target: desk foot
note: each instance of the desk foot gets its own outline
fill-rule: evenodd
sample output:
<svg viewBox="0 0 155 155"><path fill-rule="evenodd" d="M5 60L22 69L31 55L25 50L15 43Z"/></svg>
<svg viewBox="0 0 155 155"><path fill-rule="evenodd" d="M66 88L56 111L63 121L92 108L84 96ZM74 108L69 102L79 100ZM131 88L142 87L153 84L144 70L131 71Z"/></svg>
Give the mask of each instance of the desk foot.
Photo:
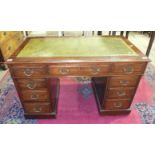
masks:
<svg viewBox="0 0 155 155"><path fill-rule="evenodd" d="M99 109L100 116L101 115L115 115L128 114L131 112L131 109L127 109L117 110L111 110Z"/></svg>
<svg viewBox="0 0 155 155"><path fill-rule="evenodd" d="M56 118L56 114L50 114L52 113L46 114L48 113L44 114L38 114L40 115L36 114L37 115L33 114L32 115L30 114L24 114L25 118L28 119L55 119Z"/></svg>

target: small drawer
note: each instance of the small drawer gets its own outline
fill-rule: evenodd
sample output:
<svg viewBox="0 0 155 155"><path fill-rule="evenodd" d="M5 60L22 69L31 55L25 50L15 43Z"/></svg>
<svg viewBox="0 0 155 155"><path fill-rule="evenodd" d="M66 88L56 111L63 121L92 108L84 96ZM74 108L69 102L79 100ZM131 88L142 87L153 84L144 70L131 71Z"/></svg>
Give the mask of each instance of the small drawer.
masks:
<svg viewBox="0 0 155 155"><path fill-rule="evenodd" d="M24 109L26 113L33 113L37 114L42 113L48 113L52 112L52 107L50 103L24 103Z"/></svg>
<svg viewBox="0 0 155 155"><path fill-rule="evenodd" d="M122 109L126 109L130 108L130 103L131 105L130 100L107 100L105 101L103 106L105 110L113 110Z"/></svg>
<svg viewBox="0 0 155 155"><path fill-rule="evenodd" d="M112 77L109 79L109 83L108 87L135 87L138 83L140 79L140 76L129 76L131 77L127 76L120 76L118 77L117 75L116 77Z"/></svg>
<svg viewBox="0 0 155 155"><path fill-rule="evenodd" d="M109 89L107 94L107 98L130 98L134 95L135 89L136 88L131 87L133 88L111 88Z"/></svg>
<svg viewBox="0 0 155 155"><path fill-rule="evenodd" d="M48 69L49 74L55 76L64 76L68 75L72 76L81 74L80 71L80 67L76 66L57 66L51 65L53 66L49 66Z"/></svg>
<svg viewBox="0 0 155 155"><path fill-rule="evenodd" d="M48 90L44 89L46 90L32 90L34 91L30 90L22 90L21 93L21 97L23 101L49 101L49 94Z"/></svg>
<svg viewBox="0 0 155 155"><path fill-rule="evenodd" d="M42 76L40 77L47 75L46 72L46 68L45 66L41 66L35 65L37 66L33 65L33 66L24 65L22 66L16 66L12 67L11 71L12 70L13 77L35 77Z"/></svg>
<svg viewBox="0 0 155 155"><path fill-rule="evenodd" d="M128 75L136 73L143 74L145 69L146 63L115 63L113 69L113 73L124 74L128 74Z"/></svg>
<svg viewBox="0 0 155 155"><path fill-rule="evenodd" d="M101 75L101 76L110 72L111 66L110 64L107 64L103 65L93 65L83 66L80 68L81 72L82 73L89 76Z"/></svg>
<svg viewBox="0 0 155 155"><path fill-rule="evenodd" d="M27 89L31 90L38 89L46 88L47 86L46 80L44 79L16 79L17 84L19 88L23 89Z"/></svg>

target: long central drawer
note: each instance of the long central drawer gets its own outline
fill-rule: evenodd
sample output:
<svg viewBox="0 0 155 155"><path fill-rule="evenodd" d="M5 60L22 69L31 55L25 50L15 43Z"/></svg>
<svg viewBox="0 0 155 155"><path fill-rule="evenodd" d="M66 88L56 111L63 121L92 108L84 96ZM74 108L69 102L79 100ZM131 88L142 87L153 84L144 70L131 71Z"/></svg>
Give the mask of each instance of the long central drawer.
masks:
<svg viewBox="0 0 155 155"><path fill-rule="evenodd" d="M85 65L87 64L81 65L73 64L75 65L51 65L48 67L48 71L50 75L59 76L103 76L105 74L109 74L111 69L111 64L105 64L101 65L97 64L93 64Z"/></svg>

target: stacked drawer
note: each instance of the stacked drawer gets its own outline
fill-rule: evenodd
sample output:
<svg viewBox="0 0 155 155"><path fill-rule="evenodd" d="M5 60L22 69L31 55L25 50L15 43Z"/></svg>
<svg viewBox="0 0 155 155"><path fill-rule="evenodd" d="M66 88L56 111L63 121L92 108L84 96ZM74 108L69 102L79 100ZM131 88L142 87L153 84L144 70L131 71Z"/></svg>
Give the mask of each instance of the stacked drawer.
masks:
<svg viewBox="0 0 155 155"><path fill-rule="evenodd" d="M119 63L121 64L116 64L113 69L114 76L108 78L107 90L106 93L105 97L105 101L103 104L104 109L107 110L116 110L129 109L136 90L141 77L145 69L146 64L144 63L131 63L133 64L127 63Z"/></svg>
<svg viewBox="0 0 155 155"><path fill-rule="evenodd" d="M14 79L15 84L17 88L19 95L24 107L25 113L29 115L41 115L50 113L52 110L52 105L50 102L50 92L48 86L49 86L48 81L45 77L46 75L46 66L42 65L36 65L38 66L32 65L21 65L19 66L15 66L11 68L11 72Z"/></svg>
<svg viewBox="0 0 155 155"><path fill-rule="evenodd" d="M2 53L3 56L6 61L13 53L18 47L22 42L24 40L24 36L22 31L0 31L0 46Z"/></svg>

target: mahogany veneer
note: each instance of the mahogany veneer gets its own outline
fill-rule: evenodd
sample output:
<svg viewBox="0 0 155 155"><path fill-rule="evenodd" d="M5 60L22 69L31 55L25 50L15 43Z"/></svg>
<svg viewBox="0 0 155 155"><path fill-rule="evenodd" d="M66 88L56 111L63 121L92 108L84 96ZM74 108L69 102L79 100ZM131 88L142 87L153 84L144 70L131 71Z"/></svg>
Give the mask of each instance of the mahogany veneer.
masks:
<svg viewBox="0 0 155 155"><path fill-rule="evenodd" d="M83 55L75 56L69 56L66 50L66 56L53 56L23 57L18 56L26 46L29 45L29 41L34 41L31 39L37 39L37 37L32 38L27 38L7 61L7 63L25 111L25 116L29 118L39 117L46 118L52 116L56 117L56 112L59 93L59 77L74 76L83 76L92 77L92 83L99 111L102 114L115 114L130 113L130 107L140 80L142 76L149 61L149 59L144 55L130 42L126 39L122 37L119 38L124 43L119 47L118 43L116 46L116 52L118 49L118 55L112 56L109 50L109 56L107 56L107 50L106 52L106 56L97 56L81 56ZM130 55L119 55L119 48L125 44L127 46L127 51L130 50L136 54ZM36 44L35 46L38 51L42 49L37 49L39 45ZM76 48L80 48L80 45L74 48L76 53ZM70 37L66 37L65 39L70 39ZM89 42L87 41L87 46L89 46ZM86 49L86 46L84 45L83 49ZM44 41L44 37L40 38ZM58 41L58 37L54 39ZM63 46L63 42L61 42L61 46ZM76 40L74 37L74 44ZM113 38L117 38L119 37L111 37ZM54 43L53 39L51 43ZM71 46L68 43L67 46ZM77 40L79 39L77 36ZM50 43L50 47L52 46ZM78 53L80 50L78 49ZM104 47L104 41L103 44Z"/></svg>

